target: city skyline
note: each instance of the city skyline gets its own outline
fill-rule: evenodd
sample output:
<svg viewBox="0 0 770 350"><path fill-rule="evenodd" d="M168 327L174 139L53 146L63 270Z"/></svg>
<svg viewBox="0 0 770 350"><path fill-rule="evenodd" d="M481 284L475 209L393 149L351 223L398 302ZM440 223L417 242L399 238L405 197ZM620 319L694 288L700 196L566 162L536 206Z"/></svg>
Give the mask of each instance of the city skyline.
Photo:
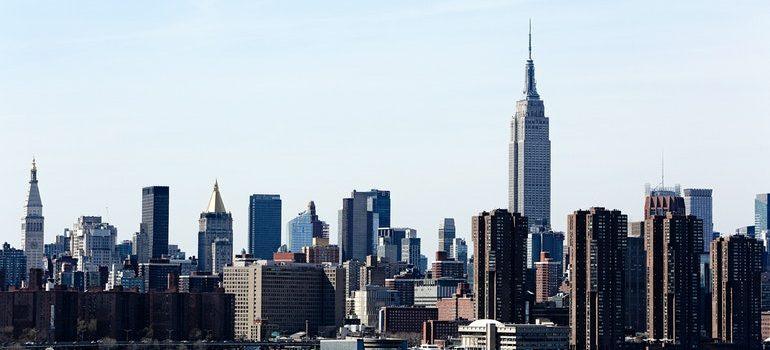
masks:
<svg viewBox="0 0 770 350"><path fill-rule="evenodd" d="M372 104L377 118L391 117L397 123L382 126L382 132L413 141L398 145L378 143L340 154L340 149L358 147L362 136L347 137L330 127L366 115L363 102L354 102L338 116L332 112L344 102L327 91L307 104L320 103L322 119L273 103L265 110L252 106L238 113L243 96L213 99L224 110L193 113L182 102L202 91L191 89L161 94L163 101L149 100L129 77L112 78L112 84L130 83L110 92L97 92L93 74L84 81L75 79L61 98L50 94L78 71L71 57L89 58L88 53L121 61L103 51L117 44L136 44L135 38L121 37L126 24L119 22L99 39L80 32L58 60L44 55L32 62L49 63L62 74L43 78L26 55L50 52L41 46L59 40L55 34L23 44L4 38L5 47L20 49L8 57L0 92L0 118L7 126L0 133L4 148L25 151L9 152L0 178L8 189L0 206L0 223L9 228L19 224L32 154L38 157L40 186L46 215L45 239L46 244L81 215L100 215L118 229L118 242L128 238L140 228L140 188L155 185L170 185L170 240L191 254L196 250L197 219L214 179L218 177L233 214L234 252L246 247L248 196L255 193L281 194L283 218L291 218L313 199L319 206L319 216L331 223L331 236L337 236L336 218L342 199L352 190L385 189L393 194L393 226L416 227L424 248L438 246L436 232L442 217L457 219L457 237L470 239L470 217L479 211L506 207L506 125L520 96L522 64L526 58L526 17L515 11L500 16L492 13L518 6L489 2L478 6L460 2L458 8L415 6L413 15L374 16L392 30L399 24L422 29L422 21L464 24L454 13L493 19L473 30L488 36L474 47L483 55L462 56L472 64L456 80L437 80L449 84L438 93L428 91L439 86L416 84L420 91L405 89L408 94L431 98L420 108L380 73L408 67L414 58L395 55L395 67L378 60L358 63L357 69L389 87L382 91L406 101L406 110L382 107L382 98L361 100ZM741 14L739 5L698 34L685 28L694 18L660 19L661 31L643 34L638 27L621 26L614 36L601 31L602 26L618 24L611 19L592 27L584 22L573 34L557 23L563 15L546 16L547 4L532 10L540 93L547 96L553 155L552 221L555 230L565 231L566 216L575 209L599 205L619 209L633 221L641 219L642 184L656 180L659 149L649 149L645 135L659 133L661 128L693 131L680 143L666 148L667 178L688 188L714 188L714 229L725 234L753 222L753 197L769 191L761 176L770 172L768 165L752 161L762 154L761 135L769 129L762 98L767 95L767 67L758 63L769 57L766 46L749 47L752 38L761 36L759 25L744 19L761 18L761 14ZM298 118L312 129L321 128L330 134L301 141L280 139L267 133L292 136L283 118ZM315 74L298 92L302 98L337 85L323 85L326 74ZM456 41L438 41L433 46L450 57L456 48L471 45L469 36L459 36ZM634 61L642 72L662 71L647 77L618 63L631 52L640 53L648 62ZM456 72L460 59L448 57L448 62L424 73L428 77ZM304 13L296 31L313 27L325 13L318 9ZM351 58L325 55L314 69L330 66L334 73ZM234 9L190 9L178 24L188 20L213 21L201 15ZM568 158L610 146L617 148L584 164ZM366 81L344 69L342 96L362 98L350 90L350 83ZM581 43L589 48L607 44L609 50L568 52L584 48L562 42L590 32ZM565 137L586 132L585 119L589 116L599 124L600 137ZM205 68L193 84L225 84ZM266 87L286 94L286 82L278 85L280 74L266 76ZM727 104L695 103L711 96L702 85L718 91ZM133 118L140 115L139 122L154 122L158 129L139 135ZM723 128L719 118L727 113L738 126L753 121L753 127ZM291 35L276 40L291 55L297 44ZM45 104L30 103L34 84L40 84ZM168 33L146 33L153 45L168 42ZM215 39L247 23L238 21L210 35ZM124 104L135 99L152 102L157 111ZM412 48L405 36L393 34L395 48ZM132 57L124 69L141 71L148 66ZM423 130L440 115L448 118L427 135ZM230 138L196 143L211 131ZM494 163L489 172L474 175L467 169ZM730 57L753 72L721 65ZM343 47L366 45L350 36L343 36ZM30 85L9 83L20 75L31 74ZM471 90L458 90L475 74L479 80ZM419 68L435 57L420 49ZM684 60L697 58L687 72L677 72ZM291 158L307 162L305 167L285 168ZM389 37L387 31L364 27L369 35ZM246 132L230 130L257 130L257 141L246 141ZM410 68L398 78L419 77L419 69ZM684 39L695 39L686 51L674 47ZM261 75L251 74L237 85L261 81ZM234 60L254 58L254 52L236 52ZM620 10L589 7L598 16ZM221 112L226 126L208 126ZM10 245L20 247L20 235L7 235ZM702 155L714 152L720 163L706 162ZM623 40L631 37L641 47L630 50ZM324 31L320 38L326 49L333 35ZM406 168L435 179L427 184ZM622 100L634 113L622 110L611 98ZM445 101L447 96L463 96L464 104ZM432 144L437 137L453 140L452 145ZM482 140L456 142L479 134L490 135ZM184 68L196 67L200 60L182 61ZM373 59L363 51L354 50L355 57ZM280 116L250 120L249 114ZM172 45L169 52L184 52L184 46ZM612 74L628 81L625 85L609 78ZM410 40L430 40L434 32ZM663 37L663 31L675 31L679 36ZM491 60L490 69L473 68ZM68 133L85 137L75 143ZM161 78L149 79L168 89ZM691 124L695 117L712 122ZM702 9L707 20L717 15ZM381 91L366 84L365 92ZM201 163L211 163L215 166L199 169ZM685 10L676 4L673 15ZM19 25L10 19L1 26ZM112 112L124 105L127 113ZM344 128L348 133L367 129ZM297 126L304 137L307 126ZM223 78L234 72L222 69ZM351 13L366 12L353 6ZM102 102L87 97L96 94ZM422 253L432 258L430 248ZM736 81L723 82L727 75ZM96 73L108 67L96 66ZM714 135L708 139L694 135Z"/></svg>

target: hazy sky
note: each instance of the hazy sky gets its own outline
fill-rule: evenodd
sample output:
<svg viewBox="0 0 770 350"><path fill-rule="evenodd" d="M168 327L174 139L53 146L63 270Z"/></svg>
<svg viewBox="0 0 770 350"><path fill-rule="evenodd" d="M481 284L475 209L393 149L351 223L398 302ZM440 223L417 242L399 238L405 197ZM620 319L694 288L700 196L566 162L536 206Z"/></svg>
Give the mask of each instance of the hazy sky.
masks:
<svg viewBox="0 0 770 350"><path fill-rule="evenodd" d="M471 215L507 204L507 157L510 118L521 95L528 19L533 18L538 88L552 126L552 222L563 231L568 212L596 205L620 209L634 221L642 217L643 184L660 182L660 152L665 151L667 184L714 188L714 228L725 233L753 222L753 196L770 190L770 1L633 1L274 1L215 2L101 1L59 2L0 1L0 144L2 151L0 218L3 239L17 246L31 158L37 156L48 242L81 215L103 215L119 229L119 239L128 239L139 227L141 186L171 185L171 241L196 256L197 221L208 200L214 180L218 178L226 207L233 212L236 250L246 246L248 196L253 193L277 193L282 196L284 224L314 199L321 217L330 223L335 241L340 200L354 189L382 188L392 190L393 225L415 227L423 239L423 254L431 257L437 246L437 226L443 217L456 217L460 237L469 237Z"/></svg>

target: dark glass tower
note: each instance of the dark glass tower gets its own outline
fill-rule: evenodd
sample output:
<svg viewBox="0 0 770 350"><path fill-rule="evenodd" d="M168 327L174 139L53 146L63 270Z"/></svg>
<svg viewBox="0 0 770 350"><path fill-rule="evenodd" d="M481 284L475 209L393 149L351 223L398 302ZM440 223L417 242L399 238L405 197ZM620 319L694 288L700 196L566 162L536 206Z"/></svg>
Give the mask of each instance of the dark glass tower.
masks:
<svg viewBox="0 0 770 350"><path fill-rule="evenodd" d="M272 194L255 194L250 196L249 213L249 253L258 259L272 259L273 253L277 251L281 243L281 209L282 203L280 195Z"/></svg>
<svg viewBox="0 0 770 350"><path fill-rule="evenodd" d="M141 231L146 232L148 239L148 247L151 254L150 258L160 258L168 254L169 216L169 186L151 186L142 189L142 219L140 227Z"/></svg>

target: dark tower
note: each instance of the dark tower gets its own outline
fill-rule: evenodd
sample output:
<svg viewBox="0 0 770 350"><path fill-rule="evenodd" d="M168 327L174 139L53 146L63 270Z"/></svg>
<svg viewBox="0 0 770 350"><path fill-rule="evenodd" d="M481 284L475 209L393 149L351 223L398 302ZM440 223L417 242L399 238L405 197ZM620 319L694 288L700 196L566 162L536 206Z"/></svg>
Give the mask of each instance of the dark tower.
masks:
<svg viewBox="0 0 770 350"><path fill-rule="evenodd" d="M528 227L527 218L504 209L497 209L491 212L483 212L473 217L472 226L472 233L474 245L474 286L476 301L476 315L478 319L492 319L508 323L525 323L527 298L525 289L526 267L526 254Z"/></svg>
<svg viewBox="0 0 770 350"><path fill-rule="evenodd" d="M140 229L147 233L150 254L150 258L155 259L160 258L168 254L169 216L169 186L151 186L142 189L142 219Z"/></svg>

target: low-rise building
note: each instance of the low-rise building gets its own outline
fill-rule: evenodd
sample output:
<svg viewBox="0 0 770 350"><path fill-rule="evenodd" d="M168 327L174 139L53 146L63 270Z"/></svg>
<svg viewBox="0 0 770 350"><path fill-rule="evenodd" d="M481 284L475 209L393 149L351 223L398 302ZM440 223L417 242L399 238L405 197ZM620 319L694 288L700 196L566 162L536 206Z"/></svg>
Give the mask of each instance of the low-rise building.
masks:
<svg viewBox="0 0 770 350"><path fill-rule="evenodd" d="M438 309L431 307L417 307L395 306L386 306L379 310L379 331L384 334L405 333L420 333L424 322L438 319Z"/></svg>
<svg viewBox="0 0 770 350"><path fill-rule="evenodd" d="M550 350L567 350L569 346L569 327L557 326L550 323L522 324L504 324L498 321L487 319L477 320L466 326L458 326L458 332L461 338L461 347L468 350L514 350L527 349Z"/></svg>

